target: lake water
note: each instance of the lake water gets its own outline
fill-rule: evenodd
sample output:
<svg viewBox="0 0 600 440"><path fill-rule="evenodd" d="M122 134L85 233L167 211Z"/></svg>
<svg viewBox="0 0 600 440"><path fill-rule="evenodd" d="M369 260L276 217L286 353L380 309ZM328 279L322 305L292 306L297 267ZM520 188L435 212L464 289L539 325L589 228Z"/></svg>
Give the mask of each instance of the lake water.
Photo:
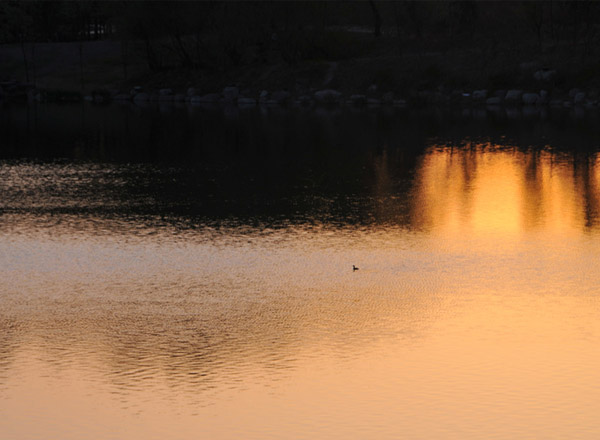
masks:
<svg viewBox="0 0 600 440"><path fill-rule="evenodd" d="M600 435L600 292L600 135L597 115L574 112L540 113L436 111L264 110L108 107L43 105L1 108L0 191L0 437L8 439L503 439L597 439Z"/></svg>

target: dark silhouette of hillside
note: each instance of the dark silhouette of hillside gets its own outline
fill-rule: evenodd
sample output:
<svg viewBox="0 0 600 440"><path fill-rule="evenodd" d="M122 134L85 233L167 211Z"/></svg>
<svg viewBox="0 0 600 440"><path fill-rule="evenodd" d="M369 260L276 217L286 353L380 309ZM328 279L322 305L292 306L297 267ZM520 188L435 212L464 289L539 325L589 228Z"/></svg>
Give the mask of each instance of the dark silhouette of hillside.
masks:
<svg viewBox="0 0 600 440"><path fill-rule="evenodd" d="M421 2L417 1L389 2L365 0L352 2L290 1L204 2L154 1L120 2L85 1L77 2L62 1L0 2L1 81L15 80L41 87L88 92L98 88L126 90L135 85L178 88L197 87L201 92L220 91L225 85L234 84L251 91L285 89L298 94L324 87L362 94L373 85L379 90L405 95L425 90L522 89L542 89L564 93L574 87L584 87L593 95L598 86L600 65L598 59L600 4L594 1L494 2L460 1Z"/></svg>

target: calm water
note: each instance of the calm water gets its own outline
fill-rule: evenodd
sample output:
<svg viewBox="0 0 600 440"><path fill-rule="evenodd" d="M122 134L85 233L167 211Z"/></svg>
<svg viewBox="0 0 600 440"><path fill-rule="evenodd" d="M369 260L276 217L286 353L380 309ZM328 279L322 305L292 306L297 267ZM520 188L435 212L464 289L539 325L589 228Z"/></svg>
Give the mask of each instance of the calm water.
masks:
<svg viewBox="0 0 600 440"><path fill-rule="evenodd" d="M218 111L196 108L135 109L123 107L41 106L0 108L0 289L0 437L8 439L478 439L597 439L600 435L600 319L600 137L597 114L490 114L323 111Z"/></svg>

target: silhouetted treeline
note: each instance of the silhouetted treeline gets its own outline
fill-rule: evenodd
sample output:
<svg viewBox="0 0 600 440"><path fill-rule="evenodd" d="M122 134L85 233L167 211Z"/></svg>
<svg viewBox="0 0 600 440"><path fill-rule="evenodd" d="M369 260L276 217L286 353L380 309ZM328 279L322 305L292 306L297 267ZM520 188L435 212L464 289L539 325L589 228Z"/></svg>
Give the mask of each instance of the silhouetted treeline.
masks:
<svg viewBox="0 0 600 440"><path fill-rule="evenodd" d="M109 38L122 41L122 56L126 59L132 42L139 44L150 69L157 70L170 67L208 68L248 64L267 60L274 53L285 62L292 63L305 59L332 59L356 56L365 48L342 36L343 32L383 37L392 42L386 49L401 52L445 51L456 48L477 46L491 56L503 46L533 42L541 52L566 47L584 56L593 54L599 41L600 1L532 1L510 2L446 1L423 2L419 1L390 2L377 0L359 0L349 2L333 1L245 1L237 2L217 1L195 2L165 1L62 1L0 2L0 43L77 41Z"/></svg>
<svg viewBox="0 0 600 440"><path fill-rule="evenodd" d="M0 43L11 43L20 42L24 40L28 42L55 42L100 39L110 36L113 30L112 22L119 13L120 8L116 2L78 1L1 1L0 5Z"/></svg>

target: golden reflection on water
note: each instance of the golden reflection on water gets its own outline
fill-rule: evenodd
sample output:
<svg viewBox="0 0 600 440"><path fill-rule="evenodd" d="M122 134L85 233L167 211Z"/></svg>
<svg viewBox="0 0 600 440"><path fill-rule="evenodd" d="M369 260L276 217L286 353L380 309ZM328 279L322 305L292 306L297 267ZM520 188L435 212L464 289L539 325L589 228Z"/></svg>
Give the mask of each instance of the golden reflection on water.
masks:
<svg viewBox="0 0 600 440"><path fill-rule="evenodd" d="M456 150L434 146L424 158L417 176L416 195L413 223L432 233L447 234L466 232L473 234L512 235L536 230L564 234L578 234L596 223L600 206L599 187L600 174L597 154L583 161L566 158L549 151L523 151L486 145L469 145L469 147Z"/></svg>
<svg viewBox="0 0 600 440"><path fill-rule="evenodd" d="M108 218L74 219L67 214L51 214L64 220L47 229L34 212L4 216L7 227L0 234L0 433L11 439L55 438L68 439L312 438L335 439L597 438L600 434L597 416L600 399L598 293L600 283L598 217L600 182L598 155L577 158L548 151L526 151L489 145L450 148L434 144L421 158L407 193L394 193L394 178L387 152L375 160L374 199L357 208L371 210L376 221L367 227L310 222L265 231L242 224L217 232L209 227L181 230L175 227L136 225L127 230Z"/></svg>

